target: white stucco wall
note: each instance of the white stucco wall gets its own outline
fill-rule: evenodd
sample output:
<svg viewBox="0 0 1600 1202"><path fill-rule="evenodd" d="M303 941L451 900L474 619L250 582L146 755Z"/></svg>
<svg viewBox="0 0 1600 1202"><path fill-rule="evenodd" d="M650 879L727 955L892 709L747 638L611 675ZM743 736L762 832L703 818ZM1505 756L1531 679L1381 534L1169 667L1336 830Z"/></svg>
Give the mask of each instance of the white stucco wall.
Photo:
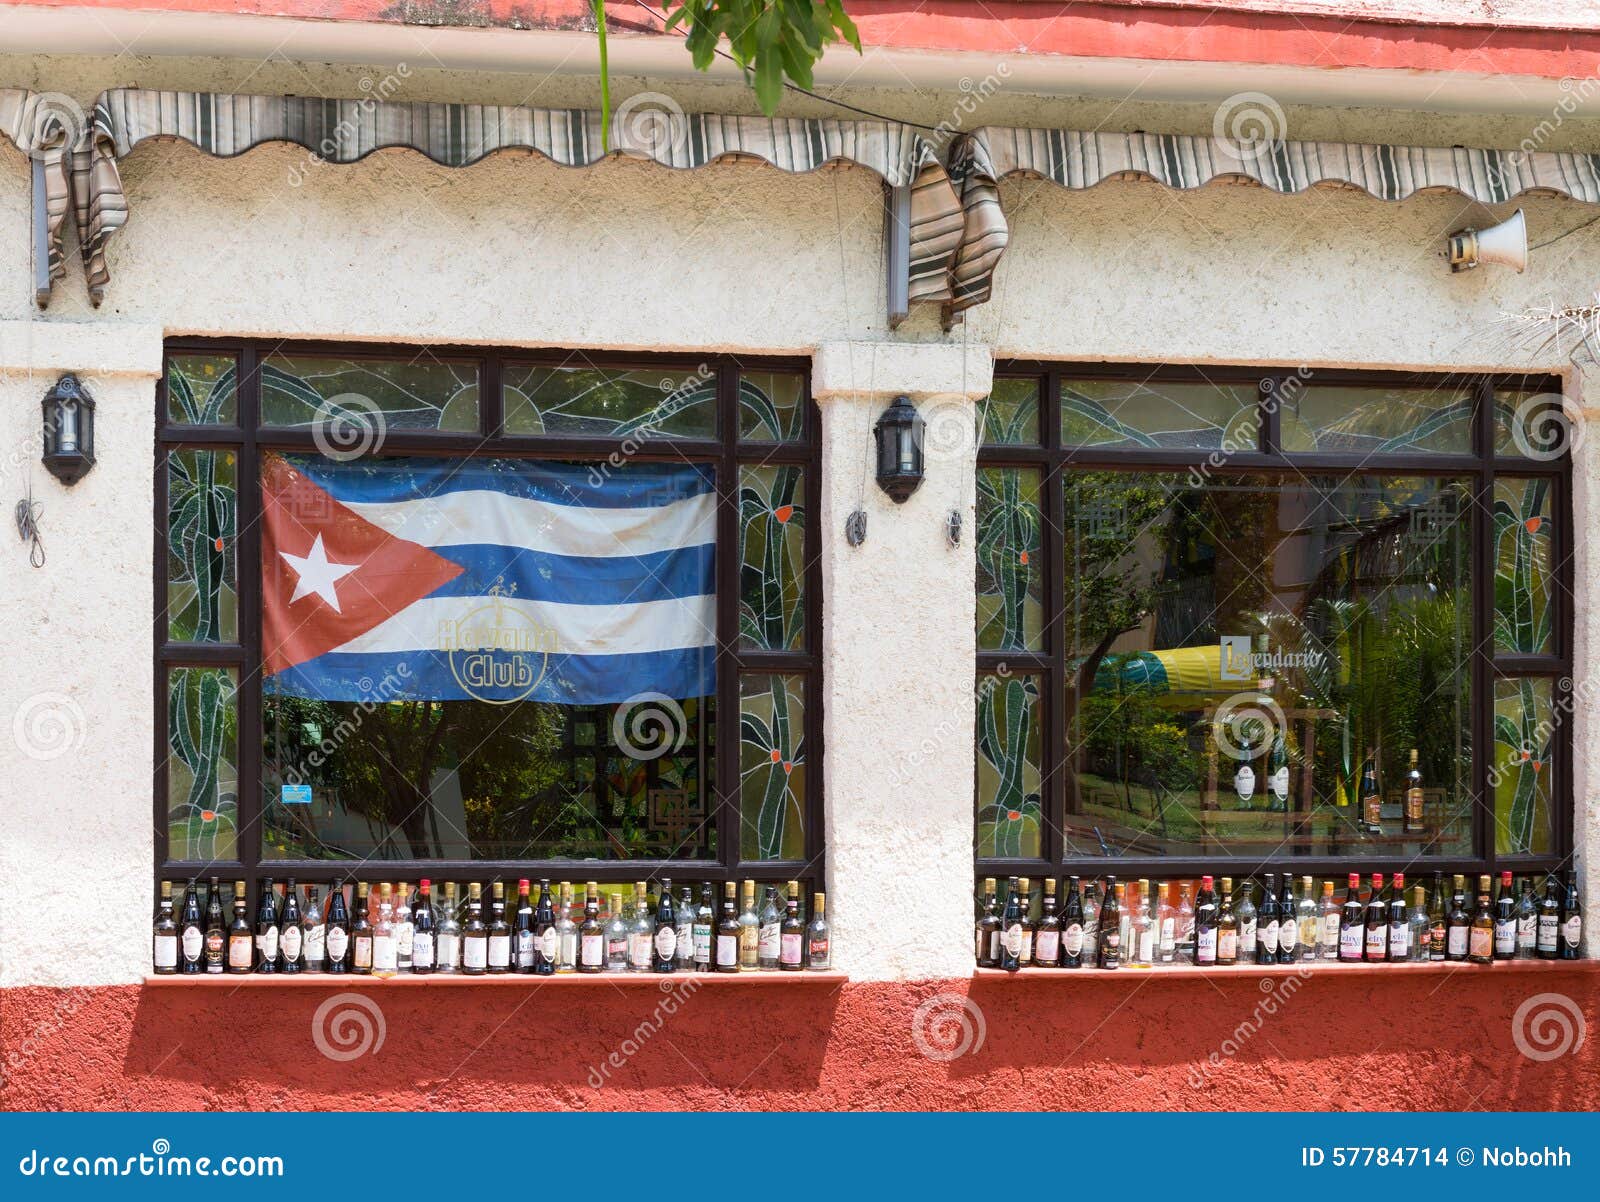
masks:
<svg viewBox="0 0 1600 1202"><path fill-rule="evenodd" d="M150 874L152 427L155 359L163 332L560 346L818 354L824 413L823 523L830 882L840 966L864 979L960 973L967 966L972 806L972 549L944 546L942 515L960 507L971 535L970 448L945 454L909 504L895 508L869 483L869 421L894 391L910 391L927 409L960 416L985 379L989 357L1469 369L1526 365L1502 314L1589 299L1600 226L1535 252L1526 275L1488 270L1452 277L1436 254L1445 231L1487 216L1447 196L1389 205L1343 192L1286 197L1230 186L1183 194L1131 183L1072 193L1025 181L1004 186L1015 235L991 303L948 336L924 313L892 335L883 322L879 185L863 171L794 176L743 164L682 173L621 161L578 172L514 154L454 173L399 151L291 181L305 154L280 146L217 162L179 145L145 145L124 166L134 218L111 246L112 287L103 310L89 309L76 268L45 315L31 308L26 160L0 147L0 321L0 436L8 512L30 468L50 562L35 572L15 540L0 568L9 650L0 681L0 984L133 981L146 971L149 920L142 906L108 906L96 931L60 900L63 881L122 899L144 897ZM100 399L100 465L74 490L61 490L37 463L38 399L59 369L81 370ZM12 733L16 716L45 694L64 695L79 754L44 760L24 755ZM1594 212L1564 201L1527 202L1534 244L1576 226ZM1585 443L1578 475L1579 527L1592 520L1600 445ZM1594 672L1600 628L1580 609L1578 679ZM861 496L870 515L866 546L846 548L840 525ZM1599 584L1600 569L1580 538L1580 597ZM1578 713L1576 746L1600 743L1592 716ZM1579 798L1596 778L1592 751L1580 751ZM915 935L904 937L907 889L917 897ZM1600 848L1585 809L1579 820L1589 858Z"/></svg>

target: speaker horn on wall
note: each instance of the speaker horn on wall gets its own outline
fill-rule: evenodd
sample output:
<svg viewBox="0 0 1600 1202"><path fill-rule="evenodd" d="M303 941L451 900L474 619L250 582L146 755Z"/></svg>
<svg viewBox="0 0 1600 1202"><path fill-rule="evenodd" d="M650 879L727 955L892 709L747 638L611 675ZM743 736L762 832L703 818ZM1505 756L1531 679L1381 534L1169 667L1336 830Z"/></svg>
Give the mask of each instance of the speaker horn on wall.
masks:
<svg viewBox="0 0 1600 1202"><path fill-rule="evenodd" d="M1514 268L1519 273L1525 269L1528 250L1525 217L1520 207L1507 220L1483 230L1463 229L1449 235L1447 241L1447 256L1453 273L1469 270L1483 264L1492 264Z"/></svg>

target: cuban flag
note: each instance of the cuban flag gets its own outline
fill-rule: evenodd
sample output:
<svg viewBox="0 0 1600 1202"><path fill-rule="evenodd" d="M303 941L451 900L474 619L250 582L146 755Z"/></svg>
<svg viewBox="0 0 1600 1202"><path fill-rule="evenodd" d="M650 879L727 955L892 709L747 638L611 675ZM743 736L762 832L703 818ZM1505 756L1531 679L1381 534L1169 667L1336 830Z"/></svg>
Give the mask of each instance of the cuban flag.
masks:
<svg viewBox="0 0 1600 1202"><path fill-rule="evenodd" d="M343 462L316 456L273 453L262 460L263 650L267 692L329 701L475 700L504 705L526 700L579 705L618 703L651 693L680 700L714 692L716 494L711 466L636 464L619 467L514 459L369 458Z"/></svg>

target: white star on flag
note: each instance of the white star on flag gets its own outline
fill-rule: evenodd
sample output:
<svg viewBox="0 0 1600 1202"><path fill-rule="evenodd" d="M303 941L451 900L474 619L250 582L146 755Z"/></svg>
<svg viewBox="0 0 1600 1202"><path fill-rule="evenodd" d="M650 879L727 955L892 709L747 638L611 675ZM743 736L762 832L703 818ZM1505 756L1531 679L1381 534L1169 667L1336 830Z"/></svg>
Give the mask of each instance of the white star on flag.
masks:
<svg viewBox="0 0 1600 1202"><path fill-rule="evenodd" d="M327 558L321 534L317 534L308 555L302 557L279 551L280 555L297 574L297 584L289 604L313 593L325 600L336 612L342 612L334 584L359 565L331 563Z"/></svg>

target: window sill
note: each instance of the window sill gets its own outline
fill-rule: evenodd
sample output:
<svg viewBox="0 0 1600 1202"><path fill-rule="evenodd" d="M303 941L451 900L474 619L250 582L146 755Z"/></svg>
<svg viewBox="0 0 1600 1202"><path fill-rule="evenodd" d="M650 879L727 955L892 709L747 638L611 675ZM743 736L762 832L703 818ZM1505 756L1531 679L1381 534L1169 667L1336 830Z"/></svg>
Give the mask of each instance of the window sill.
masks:
<svg viewBox="0 0 1600 1202"><path fill-rule="evenodd" d="M794 985L841 985L849 982L848 974L836 971L761 971L733 973L623 973L534 975L530 974L501 974L477 976L458 974L397 975L390 977L356 974L329 974L325 973L225 975L147 975L142 983L147 987L232 989L237 988L396 988L443 987L535 988L549 983L560 987L609 986L670 992L670 986L691 982L697 987L764 987Z"/></svg>
<svg viewBox="0 0 1600 1202"><path fill-rule="evenodd" d="M1467 962L1346 963L1335 961L1310 961L1293 964L1216 966L1202 967L1185 964L1167 964L1144 967L1125 967L1114 970L1091 968L1069 969L1032 967L1013 973L1000 969L974 968L974 979L1022 978L1032 981L1051 979L1162 978L1264 977L1329 976L1363 977L1367 976L1448 975L1460 972L1521 975L1557 972L1600 973L1600 960L1502 960L1486 966Z"/></svg>

